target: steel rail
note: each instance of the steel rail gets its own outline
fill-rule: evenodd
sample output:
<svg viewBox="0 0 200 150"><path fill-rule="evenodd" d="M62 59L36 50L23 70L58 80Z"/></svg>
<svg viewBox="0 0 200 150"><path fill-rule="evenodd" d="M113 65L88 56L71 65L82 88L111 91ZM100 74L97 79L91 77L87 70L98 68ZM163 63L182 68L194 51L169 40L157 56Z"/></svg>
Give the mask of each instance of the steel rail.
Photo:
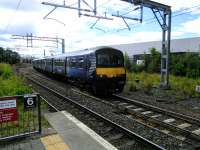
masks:
<svg viewBox="0 0 200 150"><path fill-rule="evenodd" d="M143 107L147 108L151 110L154 110L161 113L165 112L165 114L171 116L171 117L175 117L179 119L183 120L187 122L193 123L200 126L200 120L196 118L184 115L184 114L174 112L161 108L151 105L143 103L144 102L140 102L136 100L127 98L122 96L116 95L118 94L114 94L112 95L118 98L122 99L128 102L130 102Z"/></svg>
<svg viewBox="0 0 200 150"><path fill-rule="evenodd" d="M159 108L158 107L147 104L140 102L121 96L114 94L114 96L130 103L133 104L140 106L144 108L149 108L147 109L152 110L168 116L182 120L188 123L192 123L197 125L200 126L199 124L199 120L192 118L189 116L184 115L179 113L174 113L176 112L169 111L165 109ZM195 140L200 141L200 136L195 134L192 132L188 130L180 128L176 126L169 123L165 123L155 118L152 118L148 116L140 114L136 112L132 111L129 109L126 110L130 113L134 113L137 116L144 118L146 120L152 121L153 122L157 124L161 124L163 126L170 128L174 130L176 129L179 132L183 134L185 134L185 136L191 138Z"/></svg>

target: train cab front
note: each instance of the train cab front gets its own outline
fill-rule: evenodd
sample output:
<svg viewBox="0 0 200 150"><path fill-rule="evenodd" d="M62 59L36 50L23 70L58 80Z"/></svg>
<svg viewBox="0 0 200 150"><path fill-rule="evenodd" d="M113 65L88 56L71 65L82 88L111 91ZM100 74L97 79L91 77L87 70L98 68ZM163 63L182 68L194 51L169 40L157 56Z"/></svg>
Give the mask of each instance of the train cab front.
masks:
<svg viewBox="0 0 200 150"><path fill-rule="evenodd" d="M96 52L96 86L98 90L98 91L102 91L106 93L117 93L122 91L124 87L126 80L126 74L124 66L124 59L123 54L121 51L109 48L105 49L103 49Z"/></svg>

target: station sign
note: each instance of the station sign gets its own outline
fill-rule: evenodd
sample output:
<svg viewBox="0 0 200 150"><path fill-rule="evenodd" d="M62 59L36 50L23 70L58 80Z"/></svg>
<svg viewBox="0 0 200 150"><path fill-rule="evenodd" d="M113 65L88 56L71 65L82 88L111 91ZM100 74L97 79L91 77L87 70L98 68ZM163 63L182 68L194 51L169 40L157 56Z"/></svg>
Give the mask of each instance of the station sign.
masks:
<svg viewBox="0 0 200 150"><path fill-rule="evenodd" d="M17 98L15 97L3 97L1 98L0 99L0 123L6 122L17 121L18 117L17 104Z"/></svg>
<svg viewBox="0 0 200 150"><path fill-rule="evenodd" d="M37 96L35 95L25 95L24 98L24 106L25 110L32 108L36 108L36 102Z"/></svg>

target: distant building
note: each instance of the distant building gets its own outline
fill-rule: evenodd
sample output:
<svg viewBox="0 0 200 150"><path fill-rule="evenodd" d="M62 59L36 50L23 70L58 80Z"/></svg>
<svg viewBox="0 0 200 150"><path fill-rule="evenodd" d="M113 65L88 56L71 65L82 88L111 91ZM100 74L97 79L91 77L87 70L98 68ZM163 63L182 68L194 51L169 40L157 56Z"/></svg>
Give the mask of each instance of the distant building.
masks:
<svg viewBox="0 0 200 150"><path fill-rule="evenodd" d="M157 51L161 52L162 48L162 42L160 41L154 41L150 42L134 43L129 44L113 45L111 45L111 47L121 49L124 53L127 52L128 56L133 59L133 58L138 56L139 55L146 53L146 54L150 54L150 49L154 47ZM171 53L176 53L193 52L200 53L200 37L197 37L193 38L177 39L171 40Z"/></svg>

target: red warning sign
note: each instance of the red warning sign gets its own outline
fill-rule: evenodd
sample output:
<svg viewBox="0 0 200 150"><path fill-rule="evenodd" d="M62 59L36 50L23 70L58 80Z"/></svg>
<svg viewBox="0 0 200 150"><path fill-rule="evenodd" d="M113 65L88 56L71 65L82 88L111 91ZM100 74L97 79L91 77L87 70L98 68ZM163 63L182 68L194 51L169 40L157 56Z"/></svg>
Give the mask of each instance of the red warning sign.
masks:
<svg viewBox="0 0 200 150"><path fill-rule="evenodd" d="M7 97L5 98L0 98L0 123L14 121L16 121L18 118L17 103L16 98L10 97L12 98Z"/></svg>

